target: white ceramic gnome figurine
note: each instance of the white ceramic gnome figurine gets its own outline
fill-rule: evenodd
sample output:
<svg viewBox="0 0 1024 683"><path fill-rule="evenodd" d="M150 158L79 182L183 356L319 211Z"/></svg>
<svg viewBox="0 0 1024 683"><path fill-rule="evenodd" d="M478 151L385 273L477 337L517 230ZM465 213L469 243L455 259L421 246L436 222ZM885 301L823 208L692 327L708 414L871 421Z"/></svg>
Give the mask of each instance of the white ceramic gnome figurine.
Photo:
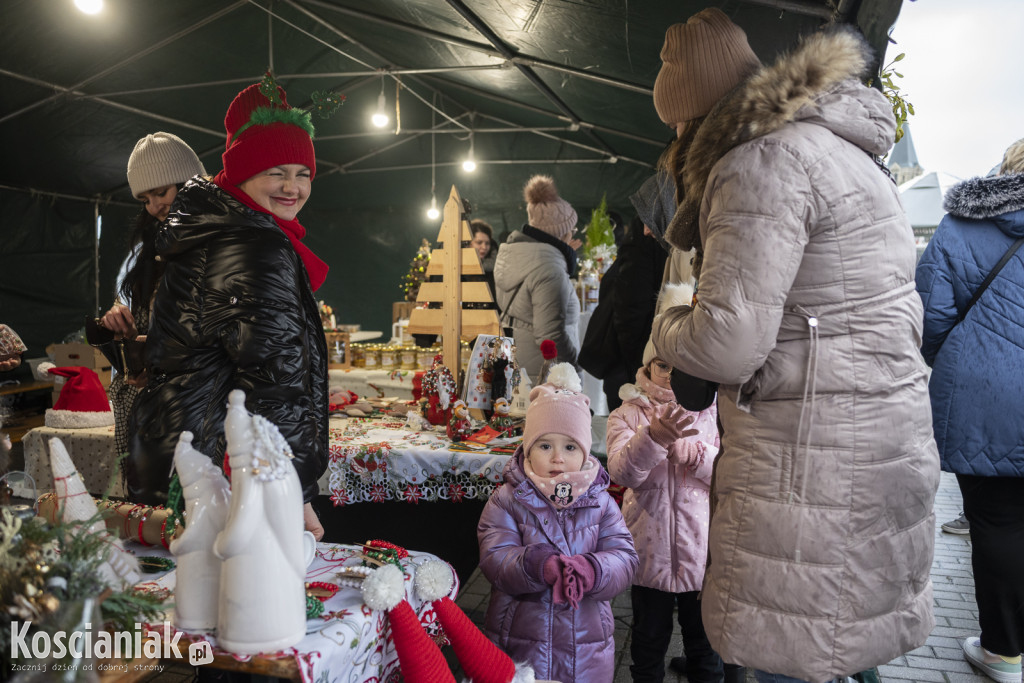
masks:
<svg viewBox="0 0 1024 683"><path fill-rule="evenodd" d="M299 479L291 460L291 450L276 427L260 416L250 416L244 405L245 395L239 389L230 393L225 428L231 473L231 501L227 523L214 544L214 553L222 559L217 639L219 647L237 654L253 654L278 651L295 644L305 636L305 569L303 539L303 501Z"/></svg>
<svg viewBox="0 0 1024 683"><path fill-rule="evenodd" d="M99 568L99 573L104 582L112 588L121 589L139 582L141 578L138 562L134 556L125 550L122 541L106 532L105 524L98 516L98 507L86 488L60 438L51 438L49 442L50 460L57 500L57 511L60 521L66 524L94 519L98 520L90 527L90 531L103 533L108 536L108 544L109 550L104 562Z"/></svg>
<svg viewBox="0 0 1024 683"><path fill-rule="evenodd" d="M213 552L213 545L219 532L225 527L230 501L229 483L219 468L206 456L192 446L193 436L191 432L181 432L175 452L174 461L185 499L185 530L168 544L177 562L175 593L174 622L177 628L187 631L202 631L217 628L218 599L222 562Z"/></svg>

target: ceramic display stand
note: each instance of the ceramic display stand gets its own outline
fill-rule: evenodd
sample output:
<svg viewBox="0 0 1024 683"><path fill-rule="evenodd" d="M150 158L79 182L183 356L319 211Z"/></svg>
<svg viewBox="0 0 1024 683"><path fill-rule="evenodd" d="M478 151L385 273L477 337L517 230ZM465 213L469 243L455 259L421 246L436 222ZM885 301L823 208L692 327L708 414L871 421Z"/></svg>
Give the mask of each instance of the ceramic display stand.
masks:
<svg viewBox="0 0 1024 683"><path fill-rule="evenodd" d="M215 554L222 559L217 639L219 647L237 654L253 654L278 651L292 646L304 637L306 628L304 583L303 502L299 479L292 463L290 449L275 427L260 416L250 416L244 406L244 392L236 390L230 393L225 429L231 473L231 502L226 527L218 536L214 548Z"/></svg>
<svg viewBox="0 0 1024 683"><path fill-rule="evenodd" d="M205 455L194 449L192 445L193 434L184 431L180 436L173 459L182 486L185 502L185 531L168 544L177 564L177 578L175 592L174 622L177 628L187 631L206 631L216 628L218 621L218 598L221 574L221 561L212 551L217 536L225 527L230 501L229 483L219 468Z"/></svg>

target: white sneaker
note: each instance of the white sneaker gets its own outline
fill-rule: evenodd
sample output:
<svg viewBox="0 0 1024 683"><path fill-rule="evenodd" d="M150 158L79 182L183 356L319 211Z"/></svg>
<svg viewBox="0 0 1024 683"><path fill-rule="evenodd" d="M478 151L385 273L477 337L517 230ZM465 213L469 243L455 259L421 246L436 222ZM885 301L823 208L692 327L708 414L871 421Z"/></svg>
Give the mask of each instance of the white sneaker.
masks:
<svg viewBox="0 0 1024 683"><path fill-rule="evenodd" d="M979 669L987 676L1000 683L1022 683L1022 676L1021 655L1012 658L994 654L983 648L980 644L980 638L972 637L965 640L962 645L966 659L973 665Z"/></svg>

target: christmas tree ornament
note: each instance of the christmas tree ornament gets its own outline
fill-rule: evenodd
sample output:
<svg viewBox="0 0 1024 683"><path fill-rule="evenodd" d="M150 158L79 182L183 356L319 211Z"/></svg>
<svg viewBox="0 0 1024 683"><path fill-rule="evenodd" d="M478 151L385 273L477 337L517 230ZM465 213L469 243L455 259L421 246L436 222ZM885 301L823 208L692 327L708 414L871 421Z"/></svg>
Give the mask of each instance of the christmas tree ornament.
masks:
<svg viewBox="0 0 1024 683"><path fill-rule="evenodd" d="M103 534L107 537L107 553L98 570L101 578L111 589L119 590L139 582L141 578L136 558L124 548L121 540L108 534L95 503L86 488L62 441L58 437L49 440L50 459L56 493L58 520L64 524L88 524L87 528L90 533Z"/></svg>

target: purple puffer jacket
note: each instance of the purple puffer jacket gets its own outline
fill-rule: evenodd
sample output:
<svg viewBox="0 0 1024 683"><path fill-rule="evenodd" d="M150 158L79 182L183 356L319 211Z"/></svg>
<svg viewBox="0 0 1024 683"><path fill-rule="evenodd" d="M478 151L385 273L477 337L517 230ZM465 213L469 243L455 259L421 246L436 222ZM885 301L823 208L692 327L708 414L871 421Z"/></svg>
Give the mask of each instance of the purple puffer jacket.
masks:
<svg viewBox="0 0 1024 683"><path fill-rule="evenodd" d="M559 511L542 496L523 470L523 450L519 448L504 469L505 484L492 495L483 512L478 526L481 570L493 586L485 623L485 634L518 662L527 661L534 667L537 679L557 680L563 683L610 683L614 676L614 621L609 601L630 586L638 561L633 542L618 507L607 493L608 473L601 467L590 489L569 507ZM584 554L595 567L595 585L574 611L568 604L554 605L551 587L544 582L538 560L545 555L527 551L531 545L534 551L552 547L562 555Z"/></svg>
<svg viewBox="0 0 1024 683"><path fill-rule="evenodd" d="M700 431L697 435L677 440L669 450L659 445L649 436L649 427L656 409L665 404L675 402L672 390L655 385L642 367L637 374L637 383L624 385L619 392L625 403L609 415L607 430L607 447L609 470L614 481L628 488L624 497L622 512L635 541L640 563L633 584L673 593L699 591L702 587L706 561L709 518L709 493L712 465L718 451L717 408L715 404L698 413L686 413L696 417L691 427Z"/></svg>

